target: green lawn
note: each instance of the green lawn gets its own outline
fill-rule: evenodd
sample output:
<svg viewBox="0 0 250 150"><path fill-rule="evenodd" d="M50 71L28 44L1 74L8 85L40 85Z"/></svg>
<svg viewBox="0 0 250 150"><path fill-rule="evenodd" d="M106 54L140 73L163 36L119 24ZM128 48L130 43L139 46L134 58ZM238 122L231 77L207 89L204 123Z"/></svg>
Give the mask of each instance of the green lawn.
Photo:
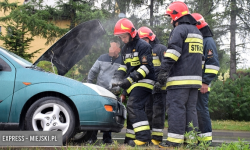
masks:
<svg viewBox="0 0 250 150"><path fill-rule="evenodd" d="M243 121L239 121L225 120L212 120L212 129L215 130L224 130L239 131L250 131L250 122ZM168 122L166 120L165 122L165 128L169 127L168 126Z"/></svg>

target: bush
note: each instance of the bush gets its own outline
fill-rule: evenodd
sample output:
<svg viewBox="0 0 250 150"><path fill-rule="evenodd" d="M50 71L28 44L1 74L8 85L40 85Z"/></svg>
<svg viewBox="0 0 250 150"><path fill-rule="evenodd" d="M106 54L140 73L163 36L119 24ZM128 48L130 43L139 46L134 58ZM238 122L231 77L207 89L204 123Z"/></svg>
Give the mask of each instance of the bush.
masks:
<svg viewBox="0 0 250 150"><path fill-rule="evenodd" d="M214 82L213 82L209 99L209 110L211 115L211 119L216 119L239 120L243 120L250 121L250 78L247 74L247 76L241 75L237 74L239 75L235 75L235 79L234 80L230 79L230 78L225 81L222 81L218 80Z"/></svg>

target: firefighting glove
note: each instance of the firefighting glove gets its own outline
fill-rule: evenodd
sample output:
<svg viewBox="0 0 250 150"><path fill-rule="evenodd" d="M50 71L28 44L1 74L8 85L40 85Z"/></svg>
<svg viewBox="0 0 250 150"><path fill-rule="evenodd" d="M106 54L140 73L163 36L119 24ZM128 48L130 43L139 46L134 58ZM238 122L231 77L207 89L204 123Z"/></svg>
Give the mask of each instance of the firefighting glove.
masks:
<svg viewBox="0 0 250 150"><path fill-rule="evenodd" d="M165 85L163 85L158 82L156 82L154 86L152 94L159 93L161 92L161 88Z"/></svg>
<svg viewBox="0 0 250 150"><path fill-rule="evenodd" d="M167 80L168 75L169 75L168 71L162 70L160 70L158 76L157 80L161 85L165 85Z"/></svg>
<svg viewBox="0 0 250 150"><path fill-rule="evenodd" d="M131 82L128 80L132 78L129 77L127 78L122 80L122 82L121 82L117 85L124 89L128 89L131 85Z"/></svg>

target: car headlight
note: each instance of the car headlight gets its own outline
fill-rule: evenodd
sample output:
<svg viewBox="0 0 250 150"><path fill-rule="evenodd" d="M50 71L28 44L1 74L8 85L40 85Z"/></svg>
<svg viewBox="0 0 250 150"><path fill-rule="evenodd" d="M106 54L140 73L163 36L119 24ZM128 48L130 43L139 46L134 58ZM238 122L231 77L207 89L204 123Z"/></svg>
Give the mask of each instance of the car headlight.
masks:
<svg viewBox="0 0 250 150"><path fill-rule="evenodd" d="M100 86L94 84L88 83L82 83L92 89L96 92L101 96L108 97L115 99L117 99L115 95L113 93L106 89Z"/></svg>

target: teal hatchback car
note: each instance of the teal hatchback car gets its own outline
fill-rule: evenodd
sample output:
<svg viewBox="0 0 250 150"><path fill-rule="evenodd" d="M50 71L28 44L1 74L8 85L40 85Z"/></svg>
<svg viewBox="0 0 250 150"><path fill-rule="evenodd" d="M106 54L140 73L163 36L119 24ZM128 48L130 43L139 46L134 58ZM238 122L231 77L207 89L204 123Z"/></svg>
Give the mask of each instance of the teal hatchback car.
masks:
<svg viewBox="0 0 250 150"><path fill-rule="evenodd" d="M17 130L52 131L62 131L64 144L77 133L90 130L99 130L116 132L120 132L123 127L124 121L126 117L126 109L124 105L118 101L115 95L109 91L97 85L86 83L82 83L72 79L63 76L74 65L88 53L94 43L101 35L106 34L98 20L92 20L79 25L70 31L59 40L33 64L10 52L0 47L0 130ZM40 61L49 61L57 67L58 75L40 69L35 65Z"/></svg>

